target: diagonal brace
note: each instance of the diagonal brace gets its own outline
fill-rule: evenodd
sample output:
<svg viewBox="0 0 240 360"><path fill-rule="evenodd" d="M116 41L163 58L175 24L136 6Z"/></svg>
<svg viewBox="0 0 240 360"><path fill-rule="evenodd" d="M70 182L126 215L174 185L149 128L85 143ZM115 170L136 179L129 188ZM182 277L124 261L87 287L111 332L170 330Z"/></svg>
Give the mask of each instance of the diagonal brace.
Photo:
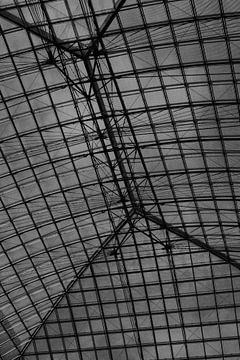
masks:
<svg viewBox="0 0 240 360"><path fill-rule="evenodd" d="M96 38L92 40L88 47L88 49L86 52L86 56L87 56L95 49L96 49L99 42L100 38L102 38L109 27L123 6L126 1L127 0L118 0L115 6L114 7L114 11L108 16L107 16L99 30L98 34Z"/></svg>
<svg viewBox="0 0 240 360"><path fill-rule="evenodd" d="M75 56L78 58L82 59L83 55L76 47L72 47L72 45L64 43L64 42L59 39L57 39L54 37L48 32L42 29L41 27L26 21L8 11L3 9L4 8L0 8L0 17L1 17L27 31L30 33L55 46L57 49L65 51L70 54Z"/></svg>
<svg viewBox="0 0 240 360"><path fill-rule="evenodd" d="M211 254L221 259L228 264L233 266L239 270L240 270L240 264L235 260L229 256L214 248L208 244L200 240L196 237L191 235L187 232L183 230L178 227L176 227L171 224L164 221L160 218L138 207L138 208L135 209L136 214L137 214L150 221L160 226L161 229L164 229L171 233L176 235L184 240L185 240L205 250Z"/></svg>
<svg viewBox="0 0 240 360"><path fill-rule="evenodd" d="M77 281L84 273L94 262L101 254L108 245L113 241L115 237L117 237L120 231L128 224L131 229L132 224L132 220L131 220L134 214L134 210L130 210L132 211L129 211L129 218L124 218L116 227L111 234L110 233L107 237L95 252L90 256L88 258L86 262L80 269L77 274L74 278L68 285L66 289L57 297L57 299L54 304L50 310L45 316L39 325L32 334L29 340L25 345L21 351L22 356L28 347L40 329L45 323L54 310L56 309L58 305L61 301L69 292L72 287Z"/></svg>
<svg viewBox="0 0 240 360"><path fill-rule="evenodd" d="M25 30L42 39L49 43L55 44L53 45L60 50L63 50L70 54L75 56L78 58L82 59L87 56L89 56L92 51L96 48L99 41L99 36L103 37L105 33L115 18L126 1L127 0L118 0L115 6L113 11L107 16L100 28L100 32L98 35L98 37L92 40L85 51L83 50L81 51L77 48L72 46L72 44L67 44L62 41L54 37L48 32L44 30L39 26L28 22L8 11L3 8L0 8L0 16L5 19Z"/></svg>

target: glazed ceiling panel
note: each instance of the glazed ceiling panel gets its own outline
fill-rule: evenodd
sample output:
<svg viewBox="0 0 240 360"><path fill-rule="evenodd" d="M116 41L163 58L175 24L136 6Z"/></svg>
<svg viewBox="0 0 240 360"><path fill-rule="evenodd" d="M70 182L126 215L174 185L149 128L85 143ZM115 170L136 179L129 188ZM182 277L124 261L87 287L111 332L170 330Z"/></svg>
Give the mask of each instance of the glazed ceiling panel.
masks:
<svg viewBox="0 0 240 360"><path fill-rule="evenodd" d="M35 360L37 356L47 359L55 358L70 359L80 358L87 359L153 359L215 358L219 359L227 354L239 354L238 329L234 322L236 313L235 302L239 295L237 288L232 293L232 282L238 283L240 273L205 253L200 256L198 248L187 248L190 252L186 255L184 243L176 242L176 248L171 255L167 255L158 241L164 239L164 234L154 230L150 237L145 234L129 235L115 255L111 255L112 245L105 248L104 255L93 262L90 267L73 285L66 296L62 299L55 310L49 317L25 352L25 360ZM227 325L224 321L227 315L229 321ZM143 230L145 225L137 223Z"/></svg>
<svg viewBox="0 0 240 360"><path fill-rule="evenodd" d="M54 359L60 357L64 359L91 358L162 359L175 358L206 359L238 358L238 291L236 278L240 269L239 256L239 159L240 145L239 106L239 28L240 6L237 0L177 0L173 1L139 0L61 0L5 1L0 3L0 187L1 191L0 210L0 320L0 356L4 360L20 357L28 359ZM87 319L84 334L75 329L66 346L61 316L74 305L68 298L75 290L83 299ZM154 323L152 296L161 296L166 312L163 329ZM123 310L116 310L117 329L110 329L105 308L110 312L121 305ZM165 286L160 274L163 266L169 279L169 290L159 289ZM201 291L195 276L200 263L206 272L200 276ZM181 278L187 275L191 284L181 293ZM212 311L215 315L212 334L206 330ZM107 284L114 288L106 296L107 306L101 294ZM57 329L54 339L47 340L51 326ZM115 295L113 278L118 279L119 294ZM225 291L232 294L230 303L225 305ZM81 288L85 278L89 278L90 289ZM140 301L134 287L144 288ZM194 315L185 313L192 300ZM79 321L71 314L71 324ZM98 272L102 274L102 283L98 282ZM156 277L156 282L151 285L151 276ZM112 251L114 242L118 252ZM139 307L139 314L131 314ZM148 321L145 329L144 315ZM131 263L128 257L136 259ZM97 318L92 319L95 310Z"/></svg>

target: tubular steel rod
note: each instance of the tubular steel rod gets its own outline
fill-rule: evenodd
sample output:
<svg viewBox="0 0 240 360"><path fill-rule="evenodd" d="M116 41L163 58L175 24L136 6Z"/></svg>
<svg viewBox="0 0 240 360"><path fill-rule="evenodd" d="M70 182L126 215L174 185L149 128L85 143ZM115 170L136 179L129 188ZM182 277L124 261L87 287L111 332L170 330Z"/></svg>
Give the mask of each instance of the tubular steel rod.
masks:
<svg viewBox="0 0 240 360"><path fill-rule="evenodd" d="M194 244L195 245L205 250L211 254L221 259L225 262L231 265L240 270L240 265L237 261L226 255L220 251L214 248L208 244L203 242L196 237L189 234L185 231L181 229L178 227L176 227L171 224L164 221L158 217L154 215L139 208L135 209L136 214L137 214L150 221L160 226L161 229L164 229L168 231L173 234L174 234L183 239Z"/></svg>

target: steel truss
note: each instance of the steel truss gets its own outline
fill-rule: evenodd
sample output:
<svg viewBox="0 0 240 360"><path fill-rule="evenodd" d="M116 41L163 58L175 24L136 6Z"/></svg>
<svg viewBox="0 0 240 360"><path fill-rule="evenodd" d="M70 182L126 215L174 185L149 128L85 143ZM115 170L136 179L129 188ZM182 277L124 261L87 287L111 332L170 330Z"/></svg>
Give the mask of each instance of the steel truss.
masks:
<svg viewBox="0 0 240 360"><path fill-rule="evenodd" d="M239 204L239 106L239 34L236 23L240 16L240 8L235 1L236 9L220 0L199 2L195 0L181 1L113 1L113 8L102 9L92 1L79 0L75 15L69 1L61 0L64 11L57 18L48 0L18 2L0 9L0 17L26 33L29 49L12 50L16 28L1 27L1 39L8 55L0 55L4 65L0 72L3 83L1 94L0 123L3 133L0 164L4 170L0 177L3 182L1 204L1 255L3 259L0 303L5 312L0 312L5 335L3 360L18 359L31 360L63 358L96 359L158 359L185 359L232 358L239 355L239 272L239 225L240 221ZM73 32L71 37L58 36L59 26L64 25ZM19 91L11 88L11 79L16 80ZM32 86L40 73L39 87ZM34 22L26 20L26 9ZM28 53L32 56L29 63L24 63ZM57 80L51 85L51 71ZM79 35L79 25L87 34ZM88 326L78 327L80 320Z"/></svg>

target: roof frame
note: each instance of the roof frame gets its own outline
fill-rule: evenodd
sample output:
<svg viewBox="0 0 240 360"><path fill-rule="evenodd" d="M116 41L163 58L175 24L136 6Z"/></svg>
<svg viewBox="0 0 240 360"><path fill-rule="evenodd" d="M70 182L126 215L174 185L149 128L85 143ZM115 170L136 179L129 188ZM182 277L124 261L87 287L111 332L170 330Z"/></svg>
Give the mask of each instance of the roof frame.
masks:
<svg viewBox="0 0 240 360"><path fill-rule="evenodd" d="M23 20L9 11L0 8L0 16L31 33L49 42L53 42L55 46L59 49L63 50L79 58L87 57L93 52L97 45L99 41L99 35L102 37L110 26L126 1L127 0L118 0L114 6L114 10L107 16L102 25L100 29L100 34L94 39L90 43L85 53L78 50L78 48L72 47L73 46L62 42L61 39L57 39L53 38L51 34L35 25Z"/></svg>
<svg viewBox="0 0 240 360"><path fill-rule="evenodd" d="M7 11L0 8L0 16L31 33L39 37L47 43L55 46L59 51L64 51L77 58L83 60L86 71L91 82L91 86L104 122L108 136L110 141L121 173L127 190L128 196L131 202L132 206L135 206L135 198L131 189L132 187L127 175L127 173L120 150L119 149L117 140L112 130L112 126L110 122L109 115L102 97L99 85L94 76L95 68L92 64L89 57L85 55L84 49L79 50L70 46L72 45L65 44L62 40L51 34L30 23L23 20ZM128 210L124 203L126 199L119 186L110 157L105 145L104 139L102 138L102 134L96 121L99 137L110 168L119 194L123 204L126 215L129 217ZM101 41L101 37L110 25L123 5L125 1L119 0L113 13L107 17L101 29L98 29L98 34L97 41ZM89 95L85 93L87 101L91 98ZM55 65L54 59L50 59L52 64ZM78 44L81 49L81 44L79 41ZM96 47L95 41L93 47ZM91 9L91 2L89 2L90 7ZM44 8L44 3L42 5Z"/></svg>

